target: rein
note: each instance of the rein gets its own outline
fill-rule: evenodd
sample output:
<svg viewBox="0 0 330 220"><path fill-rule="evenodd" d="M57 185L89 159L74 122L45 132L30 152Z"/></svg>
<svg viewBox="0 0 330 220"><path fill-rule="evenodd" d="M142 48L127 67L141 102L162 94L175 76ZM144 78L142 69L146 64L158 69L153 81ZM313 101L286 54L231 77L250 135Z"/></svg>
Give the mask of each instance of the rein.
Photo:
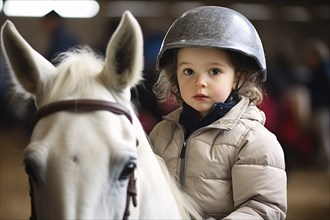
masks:
<svg viewBox="0 0 330 220"><path fill-rule="evenodd" d="M61 111L97 111L103 110L119 115L123 115L133 124L133 120L130 111L124 106L118 103L100 100L84 99L76 99L72 100L67 100L57 101L46 105L42 107L38 110L34 116L32 124L33 128L35 127L39 120L54 113ZM133 207L137 207L137 193L136 182L137 178L136 174L136 170L129 175L129 182L127 187L127 191L126 206L124 213L123 220L127 220L130 214L129 207L130 199L132 198ZM29 178L30 187L31 207L31 215L30 220L37 220L36 212L35 208L33 192L34 191L33 186ZM138 140L137 143L138 146Z"/></svg>

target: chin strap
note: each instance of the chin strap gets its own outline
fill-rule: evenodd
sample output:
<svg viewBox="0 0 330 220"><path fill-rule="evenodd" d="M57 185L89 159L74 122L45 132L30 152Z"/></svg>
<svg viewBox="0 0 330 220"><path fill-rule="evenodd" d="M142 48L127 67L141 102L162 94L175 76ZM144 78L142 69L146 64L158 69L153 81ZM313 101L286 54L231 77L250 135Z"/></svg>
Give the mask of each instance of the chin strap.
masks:
<svg viewBox="0 0 330 220"><path fill-rule="evenodd" d="M239 97L238 92L241 88L243 86L244 82L240 85L239 84L242 74L240 73L238 77L237 83L235 84L235 88L233 89L228 97L225 102L226 103L233 101L238 101Z"/></svg>

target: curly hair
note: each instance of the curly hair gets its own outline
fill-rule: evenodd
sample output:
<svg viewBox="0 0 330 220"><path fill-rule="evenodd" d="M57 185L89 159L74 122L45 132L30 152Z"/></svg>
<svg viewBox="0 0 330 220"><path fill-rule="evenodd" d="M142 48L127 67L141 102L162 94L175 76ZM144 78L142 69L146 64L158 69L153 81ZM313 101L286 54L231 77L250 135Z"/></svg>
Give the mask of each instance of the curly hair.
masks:
<svg viewBox="0 0 330 220"><path fill-rule="evenodd" d="M250 102L256 104L256 105L261 103L263 99L262 74L258 65L253 58L247 56L238 52L228 50L224 50L234 68L235 72L235 79L242 81L242 83L238 91L238 95L241 97L243 96L248 98ZM163 68L160 70L158 79L154 85L153 90L158 100L161 102L169 101L176 104L181 104L183 100L180 93L177 77L176 71L177 65L177 54L179 49L173 49L166 52L163 56Z"/></svg>

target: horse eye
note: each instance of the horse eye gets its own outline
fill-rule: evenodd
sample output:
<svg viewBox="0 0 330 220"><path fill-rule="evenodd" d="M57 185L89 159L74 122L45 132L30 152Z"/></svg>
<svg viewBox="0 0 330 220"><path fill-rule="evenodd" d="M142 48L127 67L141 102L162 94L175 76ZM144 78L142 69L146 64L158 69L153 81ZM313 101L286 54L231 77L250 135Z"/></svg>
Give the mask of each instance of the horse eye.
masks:
<svg viewBox="0 0 330 220"><path fill-rule="evenodd" d="M136 167L136 164L132 162L129 162L125 167L120 175L119 180L125 180L129 178L130 176L134 171Z"/></svg>

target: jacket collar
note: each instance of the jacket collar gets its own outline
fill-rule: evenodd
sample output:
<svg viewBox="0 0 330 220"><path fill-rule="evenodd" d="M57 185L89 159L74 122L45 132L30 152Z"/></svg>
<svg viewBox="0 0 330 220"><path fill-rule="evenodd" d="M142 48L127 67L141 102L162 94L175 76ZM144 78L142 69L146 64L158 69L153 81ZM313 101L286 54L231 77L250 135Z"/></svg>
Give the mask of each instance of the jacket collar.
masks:
<svg viewBox="0 0 330 220"><path fill-rule="evenodd" d="M242 97L242 99L233 107L221 118L208 125L208 127L216 128L219 129L230 130L235 126L240 119L247 119L257 121L261 124L265 123L265 114L254 105L251 105L248 98ZM165 120L173 121L178 123L183 108L181 107L168 114L162 118Z"/></svg>
<svg viewBox="0 0 330 220"><path fill-rule="evenodd" d="M208 126L209 125L215 121L223 117L232 107L236 105L237 102L233 101L228 101L230 102L220 103L216 103L213 108L204 118L200 118L198 112L190 106L185 103L183 103L182 108L182 110L179 117L179 122L185 129L185 136L187 137L194 131L202 127Z"/></svg>

